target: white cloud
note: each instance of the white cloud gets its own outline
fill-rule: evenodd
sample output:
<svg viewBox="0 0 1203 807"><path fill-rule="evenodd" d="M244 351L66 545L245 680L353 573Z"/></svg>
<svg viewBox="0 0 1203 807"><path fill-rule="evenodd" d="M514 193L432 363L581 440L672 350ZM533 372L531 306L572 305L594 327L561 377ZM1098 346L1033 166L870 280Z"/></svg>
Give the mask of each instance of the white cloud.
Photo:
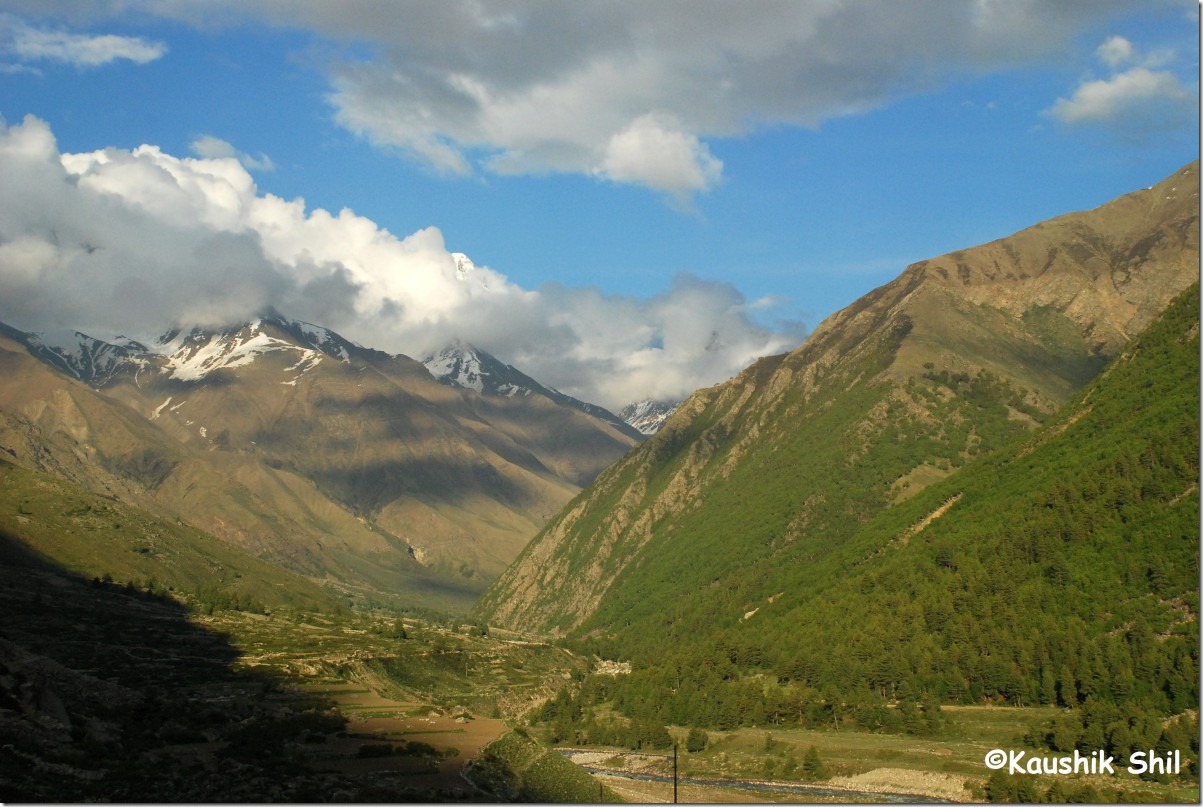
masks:
<svg viewBox="0 0 1203 807"><path fill-rule="evenodd" d="M752 308L734 287L680 275L665 292L651 299L602 295L599 291L550 285L536 290L522 289L498 272L455 255L434 226L400 237L346 208L336 213L259 192L250 174L220 141L200 141L195 150L218 156L181 159L152 146L61 155L48 124L29 116L21 123L0 130L0 320L25 330L76 328L102 338L119 334L150 340L174 325L217 325L245 320L269 304L291 316L331 327L366 345L416 356L455 337L470 341L568 394L615 408L641 397L677 398L736 373L759 356L784 351L800 342L800 333L776 334L753 323Z"/></svg>
<svg viewBox="0 0 1203 807"><path fill-rule="evenodd" d="M58 61L85 68L102 66L120 60L126 60L145 65L162 57L169 51L165 44L134 37L109 34L87 34L33 27L10 15L0 15L0 38L4 49L21 61Z"/></svg>
<svg viewBox="0 0 1203 807"><path fill-rule="evenodd" d="M345 58L326 56L334 120L371 142L448 175L568 172L652 188L682 203L722 182L722 140L775 126L815 126L834 117L861 112L962 75L1063 57L1086 27L1148 1L983 0L950 3L945 0L807 0L759 0L753 4L711 0L659 0L654 3L558 2L448 0L432 3L284 3L277 0L245 0L237 4L181 2L146 6L149 12L211 23L242 14L283 26L305 27L347 46Z"/></svg>
<svg viewBox="0 0 1203 807"><path fill-rule="evenodd" d="M1114 69L1125 63L1132 61L1135 57L1135 49L1130 41L1123 37L1118 35L1110 37L1096 49L1096 55L1109 67Z"/></svg>
<svg viewBox="0 0 1203 807"><path fill-rule="evenodd" d="M636 183L674 194L682 201L692 193L707 190L719 181L723 163L711 155L708 148L694 136L681 130L674 122L657 115L646 115L636 120L626 129L612 137L605 146L604 153L595 173L616 182Z"/></svg>
<svg viewBox="0 0 1203 807"><path fill-rule="evenodd" d="M410 156L441 173L463 175L471 173L472 169L460 146L454 143L440 130L429 109L422 105L412 103L406 96L410 84L402 76L370 65L346 70L333 78L334 90L328 98L335 107L335 119L341 125L378 146L397 147ZM443 115L444 120L452 120L453 116Z"/></svg>
<svg viewBox="0 0 1203 807"><path fill-rule="evenodd" d="M1107 78L1084 80L1070 97L1057 99L1045 113L1066 126L1099 125L1112 129L1128 139L1143 139L1155 131L1175 128L1191 120L1197 105L1197 97L1171 71L1155 69L1173 61L1173 55L1161 50L1144 56L1125 38L1113 35L1097 48L1096 55L1113 73ZM1118 69L1126 65L1133 65L1124 70Z"/></svg>
<svg viewBox="0 0 1203 807"><path fill-rule="evenodd" d="M1187 109L1193 102L1192 96L1172 73L1161 71L1152 71L1143 67L1136 67L1107 79L1084 82L1070 99L1058 99L1050 109L1050 114L1062 123L1071 124L1094 123L1113 123L1127 126L1169 113L1169 118L1161 118L1160 123L1178 125Z"/></svg>
<svg viewBox="0 0 1203 807"><path fill-rule="evenodd" d="M211 159L224 158L236 158L247 170L272 171L275 167L270 157L262 153L257 158L247 153L238 151L229 142L210 135L200 135L189 144L190 149L198 156Z"/></svg>

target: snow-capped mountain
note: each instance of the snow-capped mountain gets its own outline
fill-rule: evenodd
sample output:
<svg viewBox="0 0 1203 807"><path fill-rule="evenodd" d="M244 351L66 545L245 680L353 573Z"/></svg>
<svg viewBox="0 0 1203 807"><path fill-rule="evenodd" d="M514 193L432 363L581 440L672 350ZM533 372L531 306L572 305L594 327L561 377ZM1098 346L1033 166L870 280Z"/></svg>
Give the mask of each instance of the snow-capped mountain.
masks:
<svg viewBox="0 0 1203 807"><path fill-rule="evenodd" d="M126 373L156 372L176 381L200 381L216 371L247 366L264 354L282 351L296 353L295 360L288 369L299 374L313 368L325 358L347 363L353 354L387 356L382 353L364 348L323 327L288 319L270 311L244 325L218 329L193 328L189 330L174 329L164 334L150 346L121 336L108 342L74 330L25 332L0 324L0 332L24 344L31 353L69 375L95 388L105 387Z"/></svg>
<svg viewBox="0 0 1203 807"><path fill-rule="evenodd" d="M215 329L200 328L168 330L150 346L121 336L108 342L74 330L25 332L0 324L0 332L24 344L31 353L61 371L99 390L128 375L144 378L143 373L158 374L171 381L199 382L219 371L247 367L266 354L292 353L281 384L295 385L300 377L326 360L348 363L353 356L382 360L394 358L385 353L363 347L322 326L287 318L270 309L244 325ZM488 396L518 398L536 395L580 411L605 422L638 440L654 433L677 405L673 402L643 401L626 407L620 415L548 387L483 350L460 340L425 356L420 363L442 384ZM470 272L474 267L464 258L459 271Z"/></svg>
<svg viewBox="0 0 1203 807"><path fill-rule="evenodd" d="M216 332L195 329L189 333L177 332L166 335L159 345L164 363L160 371L175 380L198 381L218 370L235 368L250 364L260 355L271 352L286 351L296 353L296 362L292 368L303 372L317 365L324 356L318 351L271 335L265 331L263 320L257 319L240 328Z"/></svg>
<svg viewBox="0 0 1203 807"><path fill-rule="evenodd" d="M198 381L215 371L248 365L263 354L282 351L296 353L295 360L286 371L301 374L316 367L325 358L347 363L353 355L384 354L364 348L323 327L300 321L286 319L272 310L244 325L218 330L194 328L187 332L176 330L170 331L158 340L155 351L161 358L160 371L175 380Z"/></svg>
<svg viewBox="0 0 1203 807"><path fill-rule="evenodd" d="M74 331L29 333L0 325L0 377L0 422L0 451L17 461L197 527L295 570L387 596L419 598L432 591L463 608L506 566L551 515L642 437L611 414L554 391L482 351L463 346L430 359L437 375L414 359L362 347L328 329L268 312L246 323L224 328L175 329L145 344L125 339L102 340Z"/></svg>
<svg viewBox="0 0 1203 807"><path fill-rule="evenodd" d="M636 432L621 418L602 407L584 402L550 387L544 386L511 365L506 364L490 354L462 341L455 341L423 358L422 363L435 378L446 385L474 391L481 394L511 398L533 395L545 396L558 404L576 409L606 422L638 439L643 436Z"/></svg>
<svg viewBox="0 0 1203 807"><path fill-rule="evenodd" d="M678 407L680 402L645 400L630 404L622 409L618 416L625 422L645 436L649 436L656 433Z"/></svg>
<svg viewBox="0 0 1203 807"><path fill-rule="evenodd" d="M110 343L73 330L51 331L28 333L0 324L0 333L24 344L31 353L57 369L92 386L102 386L123 372L141 370L152 361L154 353L142 343L119 336Z"/></svg>
<svg viewBox="0 0 1203 807"><path fill-rule="evenodd" d="M421 361L434 378L448 385L487 394L509 397L530 395L535 390L545 392L546 388L511 366L505 364L491 355L468 344L456 341L436 352L426 355Z"/></svg>
<svg viewBox="0 0 1203 807"><path fill-rule="evenodd" d="M371 361L388 361L397 357L359 345L322 326L287 318L270 308L253 320L241 325L215 329L198 327L168 331L149 346L120 336L108 342L73 330L28 333L0 324L0 332L22 343L31 353L57 369L99 390L128 377L139 383L154 375L173 382L199 383L216 372L248 367L269 354L288 355L279 383L292 386L324 361L347 363L355 357ZM636 440L654 433L677 405L671 402L645 401L626 407L621 416L546 386L474 345L456 341L420 360L431 376L442 384L486 396L514 399L536 396L579 411L604 422ZM461 270L471 272L470 263Z"/></svg>

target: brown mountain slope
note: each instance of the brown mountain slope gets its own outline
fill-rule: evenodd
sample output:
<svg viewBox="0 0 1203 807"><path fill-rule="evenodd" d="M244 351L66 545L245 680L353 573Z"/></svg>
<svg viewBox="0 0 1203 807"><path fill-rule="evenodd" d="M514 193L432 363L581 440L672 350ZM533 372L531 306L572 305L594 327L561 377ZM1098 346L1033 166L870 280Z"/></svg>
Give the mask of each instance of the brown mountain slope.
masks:
<svg viewBox="0 0 1203 807"><path fill-rule="evenodd" d="M9 337L0 343L0 447L21 462L163 515L179 518L286 567L360 593L461 609L514 557L542 524L580 489L578 482L627 450L636 441L598 419L532 395L520 402L483 400L478 394L438 384L417 361L348 346L324 353L303 342L287 322L268 320L220 334L182 335L172 364L153 356L106 375L94 390L31 356L26 346ZM250 357L248 345L268 348Z"/></svg>
<svg viewBox="0 0 1203 807"><path fill-rule="evenodd" d="M799 349L786 356L763 359L730 382L695 393L654 437L612 467L552 522L482 598L477 613L497 624L530 631L608 630L625 623L624 610L658 601L670 621L674 592L703 590L707 609L732 611L778 593L757 588L784 552L814 560L838 545L858 523L1038 423L1090 379L1127 339L1141 330L1199 275L1199 164L1193 163L1157 185L1091 210L1062 216L997 241L912 265L896 279L828 318Z"/></svg>

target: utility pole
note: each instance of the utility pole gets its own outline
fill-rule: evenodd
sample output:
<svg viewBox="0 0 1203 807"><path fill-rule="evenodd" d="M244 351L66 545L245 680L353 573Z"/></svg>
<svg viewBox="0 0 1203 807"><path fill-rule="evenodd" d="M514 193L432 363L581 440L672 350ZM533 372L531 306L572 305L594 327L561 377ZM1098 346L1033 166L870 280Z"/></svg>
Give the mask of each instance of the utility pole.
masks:
<svg viewBox="0 0 1203 807"><path fill-rule="evenodd" d="M673 802L674 804L678 803L678 744L674 742L673 751Z"/></svg>

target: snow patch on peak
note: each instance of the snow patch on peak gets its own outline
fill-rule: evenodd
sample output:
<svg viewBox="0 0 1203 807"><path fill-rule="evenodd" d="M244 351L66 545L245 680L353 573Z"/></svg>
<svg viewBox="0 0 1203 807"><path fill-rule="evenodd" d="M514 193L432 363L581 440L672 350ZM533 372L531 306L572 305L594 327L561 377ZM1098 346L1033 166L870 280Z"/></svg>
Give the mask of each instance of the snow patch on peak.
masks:
<svg viewBox="0 0 1203 807"><path fill-rule="evenodd" d="M89 384L103 385L128 366L138 369L146 366L152 354L144 345L124 337L118 337L111 343L74 330L62 329L23 334L24 340L31 350L63 371Z"/></svg>
<svg viewBox="0 0 1203 807"><path fill-rule="evenodd" d="M630 404L622 409L619 415L621 419L641 433L650 436L659 430L679 405L679 402L645 400Z"/></svg>
<svg viewBox="0 0 1203 807"><path fill-rule="evenodd" d="M451 253L455 263L455 277L458 281L475 286L485 291L490 291L489 281L491 274L487 269L480 271L474 263L465 253Z"/></svg>
<svg viewBox="0 0 1203 807"><path fill-rule="evenodd" d="M297 363L292 366L285 369L285 372L295 372L297 373L291 380L282 382L283 385L295 386L302 377L320 363L323 357L320 352L309 350L303 350L302 354Z"/></svg>
<svg viewBox="0 0 1203 807"><path fill-rule="evenodd" d="M466 280L475 268L474 264L464 253L453 253L452 255L456 264L456 276L458 280Z"/></svg>
<svg viewBox="0 0 1203 807"><path fill-rule="evenodd" d="M187 334L180 332L169 334L161 346L167 360L161 371L174 380L199 381L214 371L248 365L261 355L272 351L289 350L300 352L301 356L297 364L287 369L294 370L309 361L308 370L320 360L319 352L270 336L262 330L262 320L256 320L241 329L215 333L195 329Z"/></svg>
<svg viewBox="0 0 1203 807"><path fill-rule="evenodd" d="M434 378L445 383L483 393L485 387L485 381L491 374L484 369L480 356L472 346L457 342L448 346L436 354L430 354L421 361Z"/></svg>
<svg viewBox="0 0 1203 807"><path fill-rule="evenodd" d="M194 334L164 346L168 354L168 362L162 370L175 380L199 381L209 373L218 369L241 366L249 363L259 354L271 348L273 340L265 334L256 333L248 339L230 338L221 334Z"/></svg>
<svg viewBox="0 0 1203 807"><path fill-rule="evenodd" d="M347 344L358 347L355 343L349 343L341 336L326 328L301 321L295 321L291 323L302 333L312 346L338 360L344 362L350 362L350 355L346 348Z"/></svg>
<svg viewBox="0 0 1203 807"><path fill-rule="evenodd" d="M497 389L497 394L507 397L513 398L519 395L528 396L532 394L532 390L518 385L508 383L500 385Z"/></svg>
<svg viewBox="0 0 1203 807"><path fill-rule="evenodd" d="M455 340L437 353L428 354L421 362L436 380L447 385L470 390L483 394L507 397L526 396L539 392L554 397L559 394L541 385L515 368L470 344Z"/></svg>
<svg viewBox="0 0 1203 807"><path fill-rule="evenodd" d="M541 383L486 352L456 340L436 353L426 355L421 362L436 380L449 386L474 391L478 394L511 398L534 396L543 396L558 405L575 409L607 423L632 437L636 434L617 416L601 407L584 402Z"/></svg>

